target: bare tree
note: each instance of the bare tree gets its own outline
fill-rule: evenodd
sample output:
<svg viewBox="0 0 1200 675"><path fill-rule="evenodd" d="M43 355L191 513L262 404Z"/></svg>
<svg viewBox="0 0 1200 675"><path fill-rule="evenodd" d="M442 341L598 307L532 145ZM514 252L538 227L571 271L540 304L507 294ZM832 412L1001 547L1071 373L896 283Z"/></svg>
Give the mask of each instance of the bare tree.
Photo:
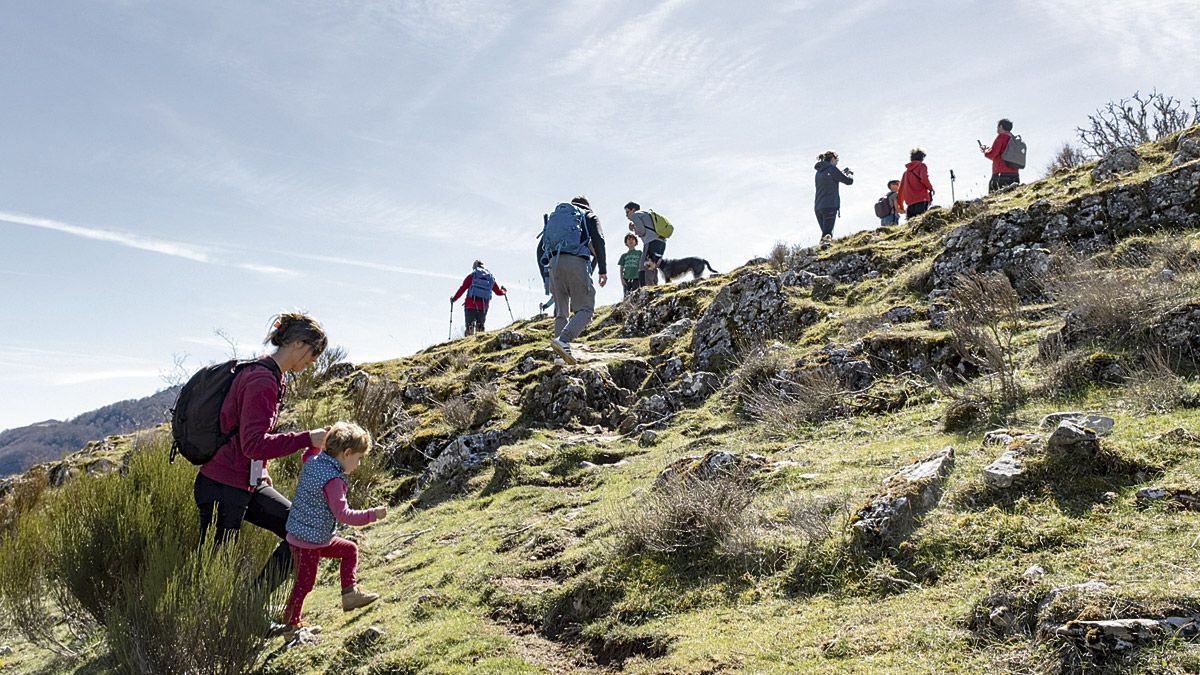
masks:
<svg viewBox="0 0 1200 675"><path fill-rule="evenodd" d="M1144 96L1137 92L1131 97L1109 102L1089 117L1089 126L1075 129L1083 145L1096 157L1100 157L1117 148L1137 146L1200 123L1200 101L1194 98L1188 103L1153 90L1149 95Z"/></svg>

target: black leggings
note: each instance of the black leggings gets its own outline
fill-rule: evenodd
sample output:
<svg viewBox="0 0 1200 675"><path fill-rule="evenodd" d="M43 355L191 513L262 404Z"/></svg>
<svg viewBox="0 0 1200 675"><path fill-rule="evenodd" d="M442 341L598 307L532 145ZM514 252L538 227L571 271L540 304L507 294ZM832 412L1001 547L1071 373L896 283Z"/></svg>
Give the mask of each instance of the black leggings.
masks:
<svg viewBox="0 0 1200 675"><path fill-rule="evenodd" d="M1013 173L997 173L992 175L989 185L989 193L995 192L1007 186L1019 183L1019 174Z"/></svg>
<svg viewBox="0 0 1200 675"><path fill-rule="evenodd" d="M927 211L930 203L928 200L911 204L908 205L906 211L906 217L911 218L920 215Z"/></svg>
<svg viewBox="0 0 1200 675"><path fill-rule="evenodd" d="M832 236L834 226L838 211L837 209L816 209L815 212L817 220L823 236L827 235Z"/></svg>
<svg viewBox="0 0 1200 675"><path fill-rule="evenodd" d="M464 308L464 313L466 325L466 335L471 335L485 330L484 325L486 320L487 308L479 309L468 309Z"/></svg>
<svg viewBox="0 0 1200 675"><path fill-rule="evenodd" d="M244 520L271 532L281 539L260 576L270 575L274 586L290 576L293 563L289 544L286 540L286 524L292 503L271 486L261 486L252 491L223 484L198 473L194 486L194 496L199 512L200 540L203 545L213 521L214 509L216 516L215 542L220 545L231 537L236 537Z"/></svg>

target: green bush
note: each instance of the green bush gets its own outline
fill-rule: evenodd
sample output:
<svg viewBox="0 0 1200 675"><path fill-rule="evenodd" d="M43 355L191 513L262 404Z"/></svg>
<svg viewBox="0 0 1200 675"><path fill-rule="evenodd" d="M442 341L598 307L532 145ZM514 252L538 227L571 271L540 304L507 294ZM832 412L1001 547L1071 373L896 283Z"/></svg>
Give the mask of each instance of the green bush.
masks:
<svg viewBox="0 0 1200 675"><path fill-rule="evenodd" d="M133 451L126 474L75 479L49 495L41 509L23 514L12 534L0 542L0 606L7 621L33 643L71 657L89 649L89 638L100 632L123 671L239 673L253 665L269 630L267 586L256 589L252 581L275 541L272 535L249 528L239 540L218 550L198 551L198 521L191 491L196 469L184 463L168 464L168 438L164 435Z"/></svg>

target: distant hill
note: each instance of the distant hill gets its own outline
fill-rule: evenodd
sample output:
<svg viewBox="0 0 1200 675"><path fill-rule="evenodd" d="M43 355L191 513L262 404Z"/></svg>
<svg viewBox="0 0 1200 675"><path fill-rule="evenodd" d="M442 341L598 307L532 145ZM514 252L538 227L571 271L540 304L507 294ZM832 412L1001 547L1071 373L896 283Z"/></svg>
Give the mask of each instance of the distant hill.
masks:
<svg viewBox="0 0 1200 675"><path fill-rule="evenodd" d="M102 439L110 435L126 433L159 424L167 419L167 411L177 397L178 387L172 387L147 397L122 401L80 415L68 421L50 420L0 432L0 476L23 472L38 463L58 459L67 453L77 450L90 441Z"/></svg>

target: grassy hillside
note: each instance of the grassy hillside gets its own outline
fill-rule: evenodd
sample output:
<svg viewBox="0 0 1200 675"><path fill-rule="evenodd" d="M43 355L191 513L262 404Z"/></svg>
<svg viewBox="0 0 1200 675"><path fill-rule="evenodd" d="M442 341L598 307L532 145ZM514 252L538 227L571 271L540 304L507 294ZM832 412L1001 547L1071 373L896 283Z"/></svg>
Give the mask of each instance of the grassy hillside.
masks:
<svg viewBox="0 0 1200 675"><path fill-rule="evenodd" d="M324 627L315 644L288 645L274 637L256 667L263 673L629 672L634 673L815 672L1196 672L1200 652L1187 637L1148 639L1123 649L1087 621L1200 615L1200 582L1195 574L1198 515L1187 492L1200 489L1200 164L1177 153L1194 130L1139 149L1141 166L1105 179L1091 164L981 200L931 212L901 227L857 233L822 251L782 248L727 275L644 291L621 305L601 308L583 340L585 361L576 367L555 364L548 348L550 318L534 319L391 361L337 369L293 388L284 423L301 428L355 418L380 440L372 460L352 481L352 502L392 504L389 519L351 532L361 547L360 581L384 598L362 612L341 613L334 567L323 568L305 618ZM889 475L948 446L954 461L932 509L916 516L914 531L882 546L852 546L848 533ZM108 672L118 667L103 644L74 660L48 660L46 653L15 637L5 663L19 672ZM1113 418L1112 433L1059 453L1040 420L1057 411L1083 411ZM1023 457L1025 472L1009 489L988 487L982 470L1008 449ZM1139 489L1167 487L1176 498L1138 500ZM287 463L275 473L286 494L297 468ZM1012 438L985 443L985 433L1000 427Z"/></svg>

